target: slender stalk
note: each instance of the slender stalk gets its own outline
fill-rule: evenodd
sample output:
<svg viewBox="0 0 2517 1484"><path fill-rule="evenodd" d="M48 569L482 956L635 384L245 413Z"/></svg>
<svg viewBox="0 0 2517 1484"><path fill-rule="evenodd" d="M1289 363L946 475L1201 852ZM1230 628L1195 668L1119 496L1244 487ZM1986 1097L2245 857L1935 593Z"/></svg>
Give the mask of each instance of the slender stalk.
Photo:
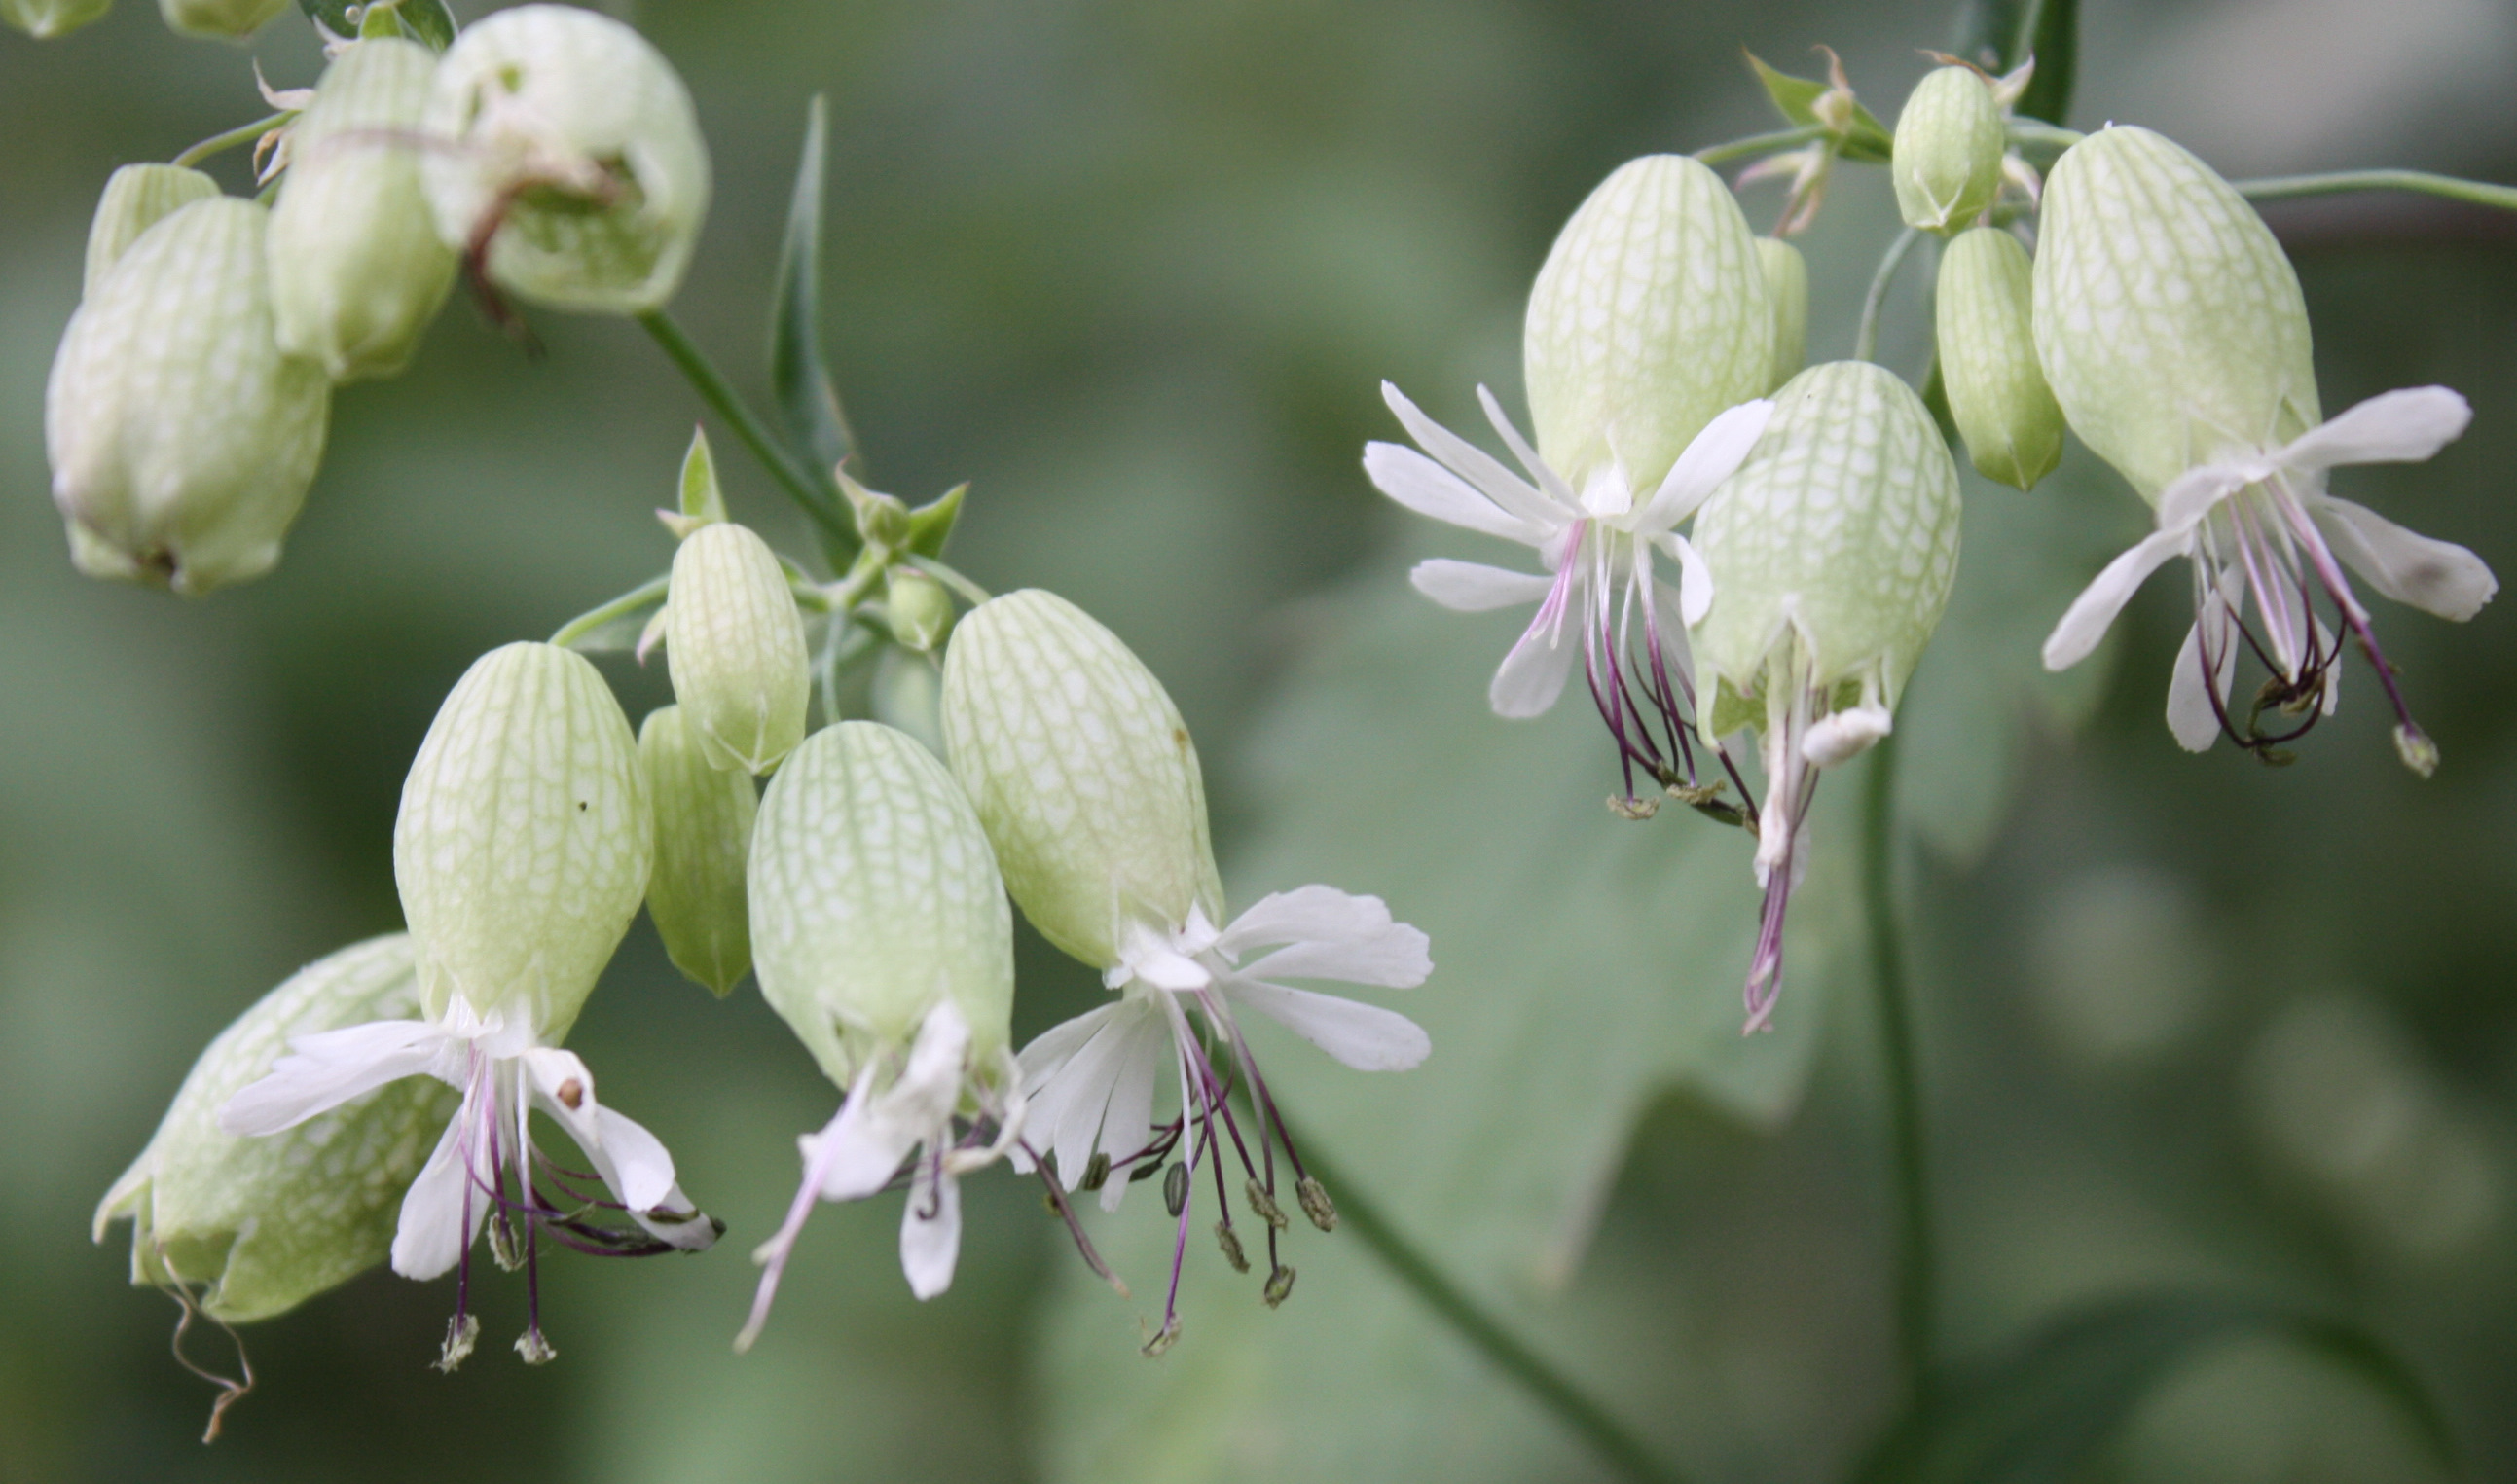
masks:
<svg viewBox="0 0 2517 1484"><path fill-rule="evenodd" d="M191 168L227 149L258 141L262 136L286 123L297 115L293 110L281 110L256 121L209 138L193 145L176 156L171 163L179 167Z"/></svg>
<svg viewBox="0 0 2517 1484"><path fill-rule="evenodd" d="M1901 264L1921 235L1916 229L1908 227L1902 230L1884 254L1865 296L1857 329L1854 360L1875 360L1877 333L1885 297Z"/></svg>
<svg viewBox="0 0 2517 1484"><path fill-rule="evenodd" d="M1333 1190L1341 1224L1352 1229L1413 1293L1515 1384L1555 1416L1623 1476L1642 1484L1685 1484L1685 1476L1657 1456L1617 1418L1481 1307L1436 1267L1430 1258L1401 1234L1356 1184L1344 1180L1313 1143L1307 1143L1304 1156L1313 1175Z"/></svg>
<svg viewBox="0 0 2517 1484"><path fill-rule="evenodd" d="M2085 137L2081 132L2024 117L2013 117L2005 126L2009 142L2014 145L2051 149L2058 152L2077 144Z"/></svg>
<svg viewBox="0 0 2517 1484"><path fill-rule="evenodd" d="M1813 124L1750 136L1715 145L1693 151L1693 158L1707 165L1717 165L1757 154L1767 153L1823 138L1826 132L1822 126Z"/></svg>
<svg viewBox="0 0 2517 1484"><path fill-rule="evenodd" d="M991 600L991 593L957 570L939 560L912 554L904 559L908 565L949 587L973 606L983 605Z"/></svg>
<svg viewBox="0 0 2517 1484"><path fill-rule="evenodd" d="M1912 1380L1918 1387L1933 1371L1936 1271L1922 1106L1910 1000L1894 892L1894 799L1898 740L1893 733L1876 746L1866 781L1861 856L1864 904L1878 1009L1898 1201L1896 1308L1899 1347Z"/></svg>
<svg viewBox="0 0 2517 1484"><path fill-rule="evenodd" d="M2424 193L2505 210L2517 210L2517 187L2466 180L2415 170L2378 169L2272 178L2235 183L2238 191L2250 200L2285 199L2365 191L2397 191Z"/></svg>
<svg viewBox="0 0 2517 1484"><path fill-rule="evenodd" d="M856 542L854 524L830 492L822 488L782 449L765 425L681 328L661 310L636 317L708 406L722 418L784 491L820 527L837 551L853 552Z"/></svg>

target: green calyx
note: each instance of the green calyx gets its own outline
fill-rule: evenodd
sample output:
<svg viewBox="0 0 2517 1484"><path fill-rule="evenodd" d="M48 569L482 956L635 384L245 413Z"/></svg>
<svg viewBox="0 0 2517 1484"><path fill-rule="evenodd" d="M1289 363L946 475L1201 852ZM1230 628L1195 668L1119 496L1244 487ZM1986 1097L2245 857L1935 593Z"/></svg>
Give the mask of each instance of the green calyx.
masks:
<svg viewBox="0 0 2517 1484"><path fill-rule="evenodd" d="M2072 430L2153 502L2166 484L2197 464L2288 442L2321 421L2308 320L2296 274L2251 204L2188 150L2146 129L2118 125L2093 134L2064 153L2047 178L2033 275L2033 332L2043 374Z"/></svg>
<svg viewBox="0 0 2517 1484"><path fill-rule="evenodd" d="M133 1221L132 1282L198 1290L201 1309L220 1320L238 1323L273 1317L384 1260L389 1251L402 1199L458 1101L453 1089L428 1077L404 1078L277 1134L247 1138L219 1131L218 1112L234 1093L269 1073L292 1038L378 1020L408 1019L419 1010L411 940L397 933L346 948L307 967L265 996L215 1039L197 1060L146 1149L105 1196L95 1214L94 1235L100 1243L115 1218Z"/></svg>
<svg viewBox="0 0 2517 1484"><path fill-rule="evenodd" d="M1694 541L1712 576L1713 603L1689 635L1699 666L1743 699L1760 696L1769 657L1793 632L1809 653L1812 683L1828 688L1874 674L1891 707L1939 620L1956 571L1960 512L1955 468L1923 402L1898 377L1869 362L1839 361L1806 369L1775 394L1776 410L1749 457L1697 515ZM1716 714L1711 727L1724 732L1726 715Z"/></svg>
<svg viewBox="0 0 2517 1484"><path fill-rule="evenodd" d="M639 728L638 749L656 816L656 856L646 903L669 958L685 975L723 998L751 966L746 871L758 802L750 775L712 767L679 706L666 706L650 713Z"/></svg>
<svg viewBox="0 0 2517 1484"><path fill-rule="evenodd" d="M0 21L40 40L58 37L100 19L109 9L111 0L0 0Z"/></svg>
<svg viewBox="0 0 2517 1484"><path fill-rule="evenodd" d="M547 644L518 643L483 655L450 692L422 742L404 788L394 840L396 873L406 919L418 947L421 993L427 1014L438 1017L458 995L477 1012L523 1019L547 1045L560 1042L646 896L655 850L653 810L626 717L589 660Z"/></svg>
<svg viewBox="0 0 2517 1484"><path fill-rule="evenodd" d="M986 1066L1007 1047L1013 980L1011 914L987 833L963 789L929 751L907 735L875 722L842 722L807 738L769 786L750 844L750 933L761 991L833 1081L846 1087L869 1057L906 1047L936 1004L950 1002L972 1030L971 1064Z"/></svg>
<svg viewBox="0 0 2517 1484"><path fill-rule="evenodd" d="M1759 236L1754 243L1762 278L1767 286L1772 329L1766 378L1761 395L1770 394L1801 370L1806 360L1809 301L1809 280L1806 260L1796 247L1778 237Z"/></svg>
<svg viewBox="0 0 2517 1484"><path fill-rule="evenodd" d="M197 170L170 164L144 163L119 167L109 177L91 224L85 259L82 300L95 298L113 266L147 230L179 208L221 194L213 178Z"/></svg>
<svg viewBox="0 0 2517 1484"><path fill-rule="evenodd" d="M1539 454L1579 493L1599 474L1616 472L1633 491L1653 488L1699 431L1722 411L1766 392L1774 352L1775 320L1752 233L1728 187L1708 167L1684 155L1649 155L1627 162L1596 188L1561 230L1530 292L1524 338L1525 379Z"/></svg>
<svg viewBox="0 0 2517 1484"><path fill-rule="evenodd" d="M1925 75L1909 97L1897 124L1891 173L1901 217L1909 227L1947 235L1967 229L1990 206L1998 191L2006 137L2000 110L1986 78L1967 66L1942 66Z"/></svg>
<svg viewBox="0 0 2517 1484"><path fill-rule="evenodd" d="M1947 403L1976 468L1987 477L2026 490L2055 467L2062 455L2065 420L2038 363L2031 319L2032 267L2026 250L2007 231L1980 227L1956 236L1942 253L1936 295L1937 346Z"/></svg>
<svg viewBox="0 0 2517 1484"><path fill-rule="evenodd" d="M289 0L158 0L162 17L169 27L184 34L239 41L251 35L288 7Z"/></svg>
<svg viewBox="0 0 2517 1484"><path fill-rule="evenodd" d="M1043 590L998 596L962 617L945 658L943 724L952 767L976 808L1015 902L1049 942L1097 969L1115 966L1130 924L1176 928L1198 908L1219 923L1223 898L1213 858L1202 774L1189 733L1160 681L1113 633L1067 601Z"/></svg>
<svg viewBox="0 0 2517 1484"><path fill-rule="evenodd" d="M811 691L810 657L800 615L785 569L767 543L749 528L715 519L689 530L675 554L661 625L674 693L693 732L713 767L758 775L773 771L803 738Z"/></svg>

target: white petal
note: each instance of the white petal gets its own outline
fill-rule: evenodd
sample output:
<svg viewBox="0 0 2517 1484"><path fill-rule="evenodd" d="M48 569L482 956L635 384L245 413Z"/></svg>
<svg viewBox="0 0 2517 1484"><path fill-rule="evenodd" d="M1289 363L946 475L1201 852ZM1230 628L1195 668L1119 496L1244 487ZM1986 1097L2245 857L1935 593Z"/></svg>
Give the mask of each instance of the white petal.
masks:
<svg viewBox="0 0 2517 1484"><path fill-rule="evenodd" d="M2468 549L2412 532L2353 502L2327 497L2315 501L2311 508L2337 555L2386 596L2457 622L2472 618L2496 591L2496 579L2487 565Z"/></svg>
<svg viewBox="0 0 2517 1484"><path fill-rule="evenodd" d="M1661 545L1679 562L1678 614L1686 629L1702 622L1714 599L1714 582L1708 566L1696 548L1685 536L1669 533L1659 538Z"/></svg>
<svg viewBox="0 0 2517 1484"><path fill-rule="evenodd" d="M948 1290L956 1270L961 1223L958 1180L948 1173L939 1173L935 1160L920 1155L903 1217L900 1245L902 1266L914 1294L922 1301Z"/></svg>
<svg viewBox="0 0 2517 1484"><path fill-rule="evenodd" d="M1154 1087L1170 1039L1160 1018L1149 1016L1140 1018L1128 1032L1128 1040L1121 1047L1109 1099L1097 1138L1098 1147L1116 1161L1143 1150L1151 1141ZM1100 1203L1104 1210L1118 1210L1131 1182L1124 1173L1114 1172L1100 1193Z"/></svg>
<svg viewBox="0 0 2517 1484"><path fill-rule="evenodd" d="M1636 523L1637 530L1665 531L1686 518L1744 462L1774 411L1774 403L1759 399L1728 408L1705 426L1677 459Z"/></svg>
<svg viewBox="0 0 2517 1484"><path fill-rule="evenodd" d="M1418 451L1398 445L1378 442L1367 445L1363 465L1370 479L1384 493L1414 512L1455 526L1537 547L1553 531L1505 511L1458 476Z"/></svg>
<svg viewBox="0 0 2517 1484"><path fill-rule="evenodd" d="M2058 672L2078 662L2096 647L2112 620L2142 582L2164 562L2185 552L2192 538L2190 530L2160 530L2115 558L2073 602L2044 645L2042 658L2046 669Z"/></svg>
<svg viewBox="0 0 2517 1484"><path fill-rule="evenodd" d="M1421 930L1396 920L1378 897L1352 895L1322 884L1265 897L1239 916L1218 940L1218 947L1236 958L1267 944L1291 945L1245 966L1241 974L1279 978L1324 978L1358 984L1404 988L1421 984L1431 972L1428 939Z"/></svg>
<svg viewBox="0 0 2517 1484"><path fill-rule="evenodd" d="M235 1092L219 1111L219 1127L230 1135L260 1135L277 1132L394 1081L433 1072L448 1039L441 1028L422 1021L383 1021L295 1038L290 1043L291 1053L278 1059L265 1077Z"/></svg>
<svg viewBox="0 0 2517 1484"><path fill-rule="evenodd" d="M1481 383L1477 389L1477 397L1490 424L1536 482L1535 488L1553 500L1525 513L1540 524L1565 519L1565 512L1580 504L1560 476L1541 459L1534 448L1513 423L1489 389Z"/></svg>
<svg viewBox="0 0 2517 1484"><path fill-rule="evenodd" d="M1502 663L1488 688L1491 709L1507 718L1534 717L1548 711L1561 695L1579 644L1578 636L1562 633L1565 627L1544 603L1536 616ZM1568 604L1578 616L1585 607L1585 580L1578 572L1569 579Z"/></svg>
<svg viewBox="0 0 2517 1484"><path fill-rule="evenodd" d="M799 1140L809 1162L824 1170L819 1192L822 1200L846 1201L874 1194L886 1186L910 1153L921 1142L920 1131L881 1115L881 1096L862 1084L851 1093L838 1118L820 1135Z"/></svg>
<svg viewBox="0 0 2517 1484"><path fill-rule="evenodd" d="M1829 768L1845 763L1891 734L1893 718L1885 704L1871 703L1833 713L1813 723L1802 739L1802 756L1814 767Z"/></svg>
<svg viewBox="0 0 2517 1484"><path fill-rule="evenodd" d="M2471 410L2464 397L2443 386L2392 390L2359 403L2295 440L2278 455L2283 466L2301 469L2320 469L2337 465L2423 461L2461 435L2471 420Z"/></svg>
<svg viewBox="0 0 2517 1484"><path fill-rule="evenodd" d="M465 1199L473 1184L461 1150L465 1127L473 1110L468 1103L449 1123L429 1159L405 1194L391 1250L391 1265L396 1273L416 1280L432 1279L453 1268L490 1208L486 1193L474 1191L467 1224Z"/></svg>
<svg viewBox="0 0 2517 1484"><path fill-rule="evenodd" d="M1112 1019L1059 1073L1034 1101L1033 1115L1048 1120L1047 1131L1056 1155L1058 1177L1063 1188L1073 1191L1084 1175L1112 1095L1125 1070L1144 1015L1155 1008L1148 1000L1132 999L1128 1006L1138 1013Z"/></svg>
<svg viewBox="0 0 2517 1484"><path fill-rule="evenodd" d="M2172 480L2161 491L2156 503L2155 526L2159 532L2188 530L2200 521L2220 500L2272 472L2270 464L2223 464L2200 465Z"/></svg>
<svg viewBox="0 0 2517 1484"><path fill-rule="evenodd" d="M2178 743L2190 752L2206 752L2221 736L2221 728L2210 691L2205 688L2198 623L2190 629L2177 656L2166 705L2166 720ZM2219 690L2225 698L2227 673L2235 658L2215 631L2214 645L2226 657L2217 667L2223 673Z"/></svg>
<svg viewBox="0 0 2517 1484"><path fill-rule="evenodd" d="M1507 512L1547 530L1562 524L1569 516L1535 486L1517 476L1486 452L1432 420L1386 380L1383 385L1384 398L1409 434L1426 452L1456 473ZM1515 443L1517 436L1505 423L1507 443Z"/></svg>
<svg viewBox="0 0 2517 1484"><path fill-rule="evenodd" d="M1228 996L1280 1023L1347 1066L1366 1071L1405 1070L1420 1064L1429 1052L1429 1038L1416 1023L1392 1011L1352 1000L1238 977L1224 982Z"/></svg>
<svg viewBox="0 0 2517 1484"><path fill-rule="evenodd" d="M1549 576L1436 557L1419 563L1409 574L1413 587L1443 607L1459 612L1481 612L1543 600L1554 580Z"/></svg>
<svg viewBox="0 0 2517 1484"><path fill-rule="evenodd" d="M1023 1089L1028 1095L1046 1083L1097 1032L1105 1022L1122 1011L1122 1002L1110 1002L1053 1027L1025 1046L1018 1056Z"/></svg>

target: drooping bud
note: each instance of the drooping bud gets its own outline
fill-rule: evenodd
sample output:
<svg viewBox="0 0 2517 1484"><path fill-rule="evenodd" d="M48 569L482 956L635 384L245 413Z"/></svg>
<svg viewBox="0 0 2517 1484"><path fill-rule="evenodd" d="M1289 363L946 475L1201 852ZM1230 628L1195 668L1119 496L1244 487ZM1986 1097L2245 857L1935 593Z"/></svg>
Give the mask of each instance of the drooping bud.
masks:
<svg viewBox="0 0 2517 1484"><path fill-rule="evenodd" d="M811 686L809 655L802 623L785 570L765 541L747 527L720 521L700 526L683 540L673 562L664 619L664 643L675 695L711 766L758 775L773 771L803 738Z"/></svg>
<svg viewBox="0 0 2517 1484"><path fill-rule="evenodd" d="M1222 893L1212 852L1202 774L1188 731L1160 681L1113 633L1069 602L1045 591L1027 590L997 597L963 616L945 659L944 730L953 770L971 796L1014 901L1053 946L1104 969L1119 963L1121 942L1131 921L1180 925L1195 907L1221 921Z"/></svg>
<svg viewBox="0 0 2517 1484"><path fill-rule="evenodd" d="M2165 485L2194 466L2286 444L2322 421L2303 295L2289 261L2251 205L2204 163L2169 140L2146 129L2118 125L2090 135L2064 154L2047 178L2033 276L2033 328L2043 373L2073 431L2154 502Z"/></svg>
<svg viewBox="0 0 2517 1484"><path fill-rule="evenodd" d="M2005 128L1989 84L1981 74L1966 66L1942 66L1927 74L1910 94L1897 123L1891 172L1900 214L1909 227L1945 234L1965 230L1990 206L1998 191L2006 145Z"/></svg>
<svg viewBox="0 0 2517 1484"><path fill-rule="evenodd" d="M2054 468L2062 456L2064 417L2038 364L2031 318L2032 267L2026 250L2009 233L1989 227L1964 232L1947 245L1940 266L1937 294L1937 344L1947 403L1977 470L1988 477L2026 490Z"/></svg>
<svg viewBox="0 0 2517 1484"><path fill-rule="evenodd" d="M220 194L215 180L200 171L175 165L147 163L119 167L109 177L91 225L86 253L82 299L94 299L110 270L145 231L179 208Z"/></svg>
<svg viewBox="0 0 2517 1484"><path fill-rule="evenodd" d="M953 599L941 583L913 568L893 567L886 574L885 609L894 642L917 653L931 653L942 643L954 620Z"/></svg>
<svg viewBox="0 0 2517 1484"><path fill-rule="evenodd" d="M758 799L749 774L711 767L677 705L651 711L639 730L639 753L656 817L656 857L647 896L648 909L671 960L684 974L723 998L751 966L746 872Z"/></svg>
<svg viewBox="0 0 2517 1484"><path fill-rule="evenodd" d="M989 839L961 787L927 748L900 732L872 722L841 722L808 738L769 785L751 847L751 931L761 991L835 1083L848 1087L869 1054L909 1045L935 1005L949 1001L970 1030L968 1064L985 1068L1007 1046L1013 981L1011 915Z"/></svg>
<svg viewBox="0 0 2517 1484"><path fill-rule="evenodd" d="M427 1015L439 1018L458 994L479 1013L498 1012L531 1025L543 1044L558 1044L628 926L647 891L654 852L654 821L634 741L619 705L592 664L573 652L538 643L515 643L482 656L448 694L420 747L405 785L395 830L395 865L405 914L418 948L421 992Z"/></svg>
<svg viewBox="0 0 2517 1484"><path fill-rule="evenodd" d="M629 315L661 308L676 290L696 242L709 196L709 164L688 93L669 64L632 28L589 10L536 3L495 13L463 30L438 65L426 112L427 133L445 142L424 154L421 169L440 233L449 245L486 253L484 269L491 281L528 300L562 309Z"/></svg>
<svg viewBox="0 0 2517 1484"><path fill-rule="evenodd" d="M1756 694L1777 640L1796 630L1812 660L1811 683L1824 689L1874 667L1889 708L1936 628L1956 570L1960 509L1954 466L1926 407L1905 383L1873 363L1842 360L1805 370L1775 395L1776 410L1750 457L1698 513L1694 543L1712 574L1713 604L1690 635L1697 660L1745 698Z"/></svg>
<svg viewBox="0 0 2517 1484"><path fill-rule="evenodd" d="M274 567L320 460L328 413L328 389L320 366L281 354L275 340L265 257L267 211L248 200L221 197L181 206L138 236L72 318L56 358L47 390L46 427L55 500L67 523L73 562L91 576L157 581L190 596L256 576Z"/></svg>
<svg viewBox="0 0 2517 1484"><path fill-rule="evenodd" d="M0 0L0 21L38 39L48 39L60 36L101 18L109 8L111 0Z"/></svg>
<svg viewBox="0 0 2517 1484"><path fill-rule="evenodd" d="M133 1220L132 1282L199 1288L202 1310L232 1324L273 1317L384 1260L392 1242L400 1203L458 1102L453 1089L431 1078L404 1078L268 1138L231 1135L218 1129L218 1112L235 1092L268 1074L292 1038L416 1014L418 1005L411 940L395 933L344 949L301 970L258 1001L216 1039L197 1060L147 1148L103 1199L93 1221L98 1242L118 1217Z"/></svg>
<svg viewBox="0 0 2517 1484"><path fill-rule="evenodd" d="M1777 237L1761 236L1755 239L1757 259L1768 292L1771 314L1772 337L1764 393L1770 393L1800 371L1806 360L1809 284L1806 261L1795 246Z"/></svg>
<svg viewBox="0 0 2517 1484"><path fill-rule="evenodd" d="M947 752L941 723L942 680L940 657L886 646L876 657L868 696L871 718L909 734L942 758Z"/></svg>
<svg viewBox="0 0 2517 1484"><path fill-rule="evenodd" d="M169 27L179 32L196 36L241 40L248 37L286 8L289 0L159 0L160 12Z"/></svg>
<svg viewBox="0 0 2517 1484"><path fill-rule="evenodd" d="M1627 162L1596 188L1560 232L1532 288L1524 330L1525 380L1540 456L1580 493L1598 474L1620 473L1629 490L1651 490L1700 430L1719 413L1765 392L1775 325L1752 234L1730 191L1711 169L1686 156L1649 155Z"/></svg>
<svg viewBox="0 0 2517 1484"><path fill-rule="evenodd" d="M425 45L394 37L361 40L332 62L290 138L290 164L271 222L269 252L277 340L285 352L320 361L335 382L399 372L453 284L457 255L441 241L420 181L419 127L438 58Z"/></svg>

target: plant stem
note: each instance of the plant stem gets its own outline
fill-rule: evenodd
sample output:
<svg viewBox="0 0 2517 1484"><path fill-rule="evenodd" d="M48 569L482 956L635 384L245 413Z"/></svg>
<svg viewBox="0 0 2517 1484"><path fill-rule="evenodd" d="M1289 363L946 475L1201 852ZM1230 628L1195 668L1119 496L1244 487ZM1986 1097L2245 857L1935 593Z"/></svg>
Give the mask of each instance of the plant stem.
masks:
<svg viewBox="0 0 2517 1484"><path fill-rule="evenodd" d="M1606 1410L1538 1353L1514 1336L1443 1274L1426 1254L1404 1237L1355 1184L1344 1180L1320 1154L1317 1145L1305 1140L1302 1155L1312 1174L1333 1190L1342 1225L1351 1228L1405 1287L1511 1379L1574 1432L1620 1474L1641 1484L1684 1484L1685 1478Z"/></svg>
<svg viewBox="0 0 2517 1484"><path fill-rule="evenodd" d="M1912 1382L1919 1387L1933 1370L1936 1274L1922 1105L1910 1001L1894 891L1894 801L1898 739L1893 733L1875 747L1866 782L1861 855L1864 905L1878 1010L1898 1202L1896 1311L1899 1345Z"/></svg>
<svg viewBox="0 0 2517 1484"><path fill-rule="evenodd" d="M1707 165L1716 165L1756 154L1767 153L1823 138L1826 132L1821 125L1807 125L1785 130L1768 132L1715 145L1693 151L1692 157Z"/></svg>
<svg viewBox="0 0 2517 1484"><path fill-rule="evenodd" d="M2517 187L2473 181L2413 170L2378 169L2272 178L2235 183L2238 191L2250 200L2283 199L2365 191L2399 191L2424 193L2505 210L2517 210Z"/></svg>
<svg viewBox="0 0 2517 1484"><path fill-rule="evenodd" d="M212 156L229 148L254 142L296 116L293 110L282 110L256 121L198 142L174 157L171 163L177 167L192 168Z"/></svg>
<svg viewBox="0 0 2517 1484"><path fill-rule="evenodd" d="M1865 296L1857 329L1854 360L1875 360L1877 332L1886 294L1904 259L1921 235L1917 229L1906 227L1884 253Z"/></svg>
<svg viewBox="0 0 2517 1484"><path fill-rule="evenodd" d="M661 310L636 317L708 406L722 418L771 477L822 530L835 560L855 550L856 534L852 519L840 509L834 495L815 483L780 446L764 424L681 328Z"/></svg>
<svg viewBox="0 0 2517 1484"><path fill-rule="evenodd" d="M949 587L974 607L991 601L991 594L970 578L939 560L917 555L911 555L903 559L908 565Z"/></svg>
<svg viewBox="0 0 2517 1484"><path fill-rule="evenodd" d="M2043 122L2034 118L2015 117L2006 123L2006 135L2011 144L2026 147L2029 146L2050 148L2059 153L2086 138L2081 132Z"/></svg>

